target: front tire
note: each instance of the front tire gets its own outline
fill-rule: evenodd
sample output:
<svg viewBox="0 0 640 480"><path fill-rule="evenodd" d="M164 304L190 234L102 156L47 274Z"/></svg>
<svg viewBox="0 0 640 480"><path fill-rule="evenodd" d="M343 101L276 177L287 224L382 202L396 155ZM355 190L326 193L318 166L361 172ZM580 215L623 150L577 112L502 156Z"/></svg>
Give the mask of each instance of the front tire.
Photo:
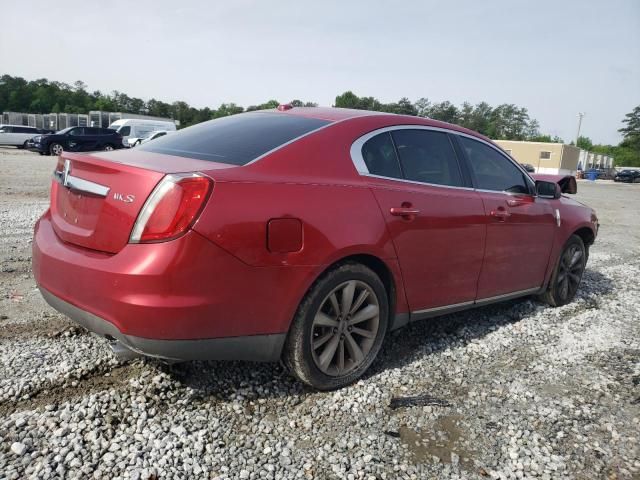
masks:
<svg viewBox="0 0 640 480"><path fill-rule="evenodd" d="M571 302L574 298L582 278L588 257L588 252L581 238L576 235L572 235L566 243L561 253L553 273L548 287L546 292L540 296L540 300L554 307L561 306Z"/></svg>
<svg viewBox="0 0 640 480"><path fill-rule="evenodd" d="M63 150L63 148L61 144L57 143L52 143L49 148L49 151L51 155L58 156L62 154Z"/></svg>
<svg viewBox="0 0 640 480"><path fill-rule="evenodd" d="M113 145L109 144L107 144L105 145L103 150L106 151L113 151L114 149Z"/></svg>
<svg viewBox="0 0 640 480"><path fill-rule="evenodd" d="M288 335L283 354L283 361L293 375L306 384L319 390L331 390L345 386L360 378L369 367L379 352L387 330L389 318L389 304L386 290L380 278L368 267L354 263L346 263L326 273L316 281L304 298L298 309Z"/></svg>

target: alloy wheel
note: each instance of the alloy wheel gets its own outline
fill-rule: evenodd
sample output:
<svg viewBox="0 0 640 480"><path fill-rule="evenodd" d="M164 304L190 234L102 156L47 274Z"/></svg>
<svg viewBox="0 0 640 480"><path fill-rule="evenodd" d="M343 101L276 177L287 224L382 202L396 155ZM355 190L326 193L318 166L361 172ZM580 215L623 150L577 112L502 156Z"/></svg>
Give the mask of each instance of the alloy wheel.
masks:
<svg viewBox="0 0 640 480"><path fill-rule="evenodd" d="M378 299L372 287L363 281L355 280L350 280L339 285L324 299L314 318L311 331L312 354L315 365L325 374L331 376L342 376L354 370L364 361L374 344L380 324L380 307Z"/></svg>
<svg viewBox="0 0 640 480"><path fill-rule="evenodd" d="M557 291L560 298L564 300L573 296L577 290L580 283L584 267L583 251L578 245L572 244L564 252L561 259L558 271L557 280Z"/></svg>
<svg viewBox="0 0 640 480"><path fill-rule="evenodd" d="M106 145L104 148L105 151L110 151L114 150L113 146L111 145Z"/></svg>
<svg viewBox="0 0 640 480"><path fill-rule="evenodd" d="M51 146L51 151L54 155L58 155L62 154L63 150L63 149L62 145L56 143Z"/></svg>

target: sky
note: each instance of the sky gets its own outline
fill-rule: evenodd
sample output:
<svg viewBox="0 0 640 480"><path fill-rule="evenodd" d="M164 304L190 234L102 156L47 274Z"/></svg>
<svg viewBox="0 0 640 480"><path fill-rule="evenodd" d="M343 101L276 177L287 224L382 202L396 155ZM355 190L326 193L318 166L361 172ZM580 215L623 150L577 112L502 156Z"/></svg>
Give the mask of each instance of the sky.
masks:
<svg viewBox="0 0 640 480"><path fill-rule="evenodd" d="M215 107L232 101L244 107L274 98L285 103L295 98L331 106L337 95L349 90L360 96L373 96L384 102L425 97L432 101L510 103L527 108L531 117L539 120L542 132L562 137L566 142L575 139L579 112L585 112L581 132L597 143L618 144L622 117L640 103L640 0L447 1L308 0L235 1L157 0L63 1L23 0L3 3L0 37L0 72L29 79L45 78L70 83L82 79L90 90L119 91L147 100L153 98L169 102L181 99L196 107Z"/></svg>

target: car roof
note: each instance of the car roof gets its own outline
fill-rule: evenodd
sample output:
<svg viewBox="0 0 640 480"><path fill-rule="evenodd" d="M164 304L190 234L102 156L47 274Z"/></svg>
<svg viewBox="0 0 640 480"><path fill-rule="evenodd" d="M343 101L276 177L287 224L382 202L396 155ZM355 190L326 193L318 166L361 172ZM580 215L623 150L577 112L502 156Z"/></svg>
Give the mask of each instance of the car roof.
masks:
<svg viewBox="0 0 640 480"><path fill-rule="evenodd" d="M39 127L35 127L27 125L8 124L4 124L0 123L0 127L15 127L28 128L32 128L36 129Z"/></svg>
<svg viewBox="0 0 640 480"><path fill-rule="evenodd" d="M390 125L396 124L401 125L405 125L409 124L435 127L453 130L463 133L489 141L493 144L493 141L475 131L456 125L424 117L365 110L330 107L293 107L286 110L262 110L262 112L276 112L280 114L292 115L329 121L333 123L366 117L376 116L389 121Z"/></svg>

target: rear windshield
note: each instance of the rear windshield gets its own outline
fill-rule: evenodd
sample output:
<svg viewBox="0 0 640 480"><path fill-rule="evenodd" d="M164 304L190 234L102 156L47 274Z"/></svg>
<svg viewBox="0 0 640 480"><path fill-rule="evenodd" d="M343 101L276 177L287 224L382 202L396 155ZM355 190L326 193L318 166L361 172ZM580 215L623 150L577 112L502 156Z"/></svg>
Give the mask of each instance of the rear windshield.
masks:
<svg viewBox="0 0 640 480"><path fill-rule="evenodd" d="M151 152L192 158L236 165L244 165L275 148L296 138L328 124L326 120L315 119L277 113L253 112L230 116L205 122L163 137L138 147L136 149Z"/></svg>

